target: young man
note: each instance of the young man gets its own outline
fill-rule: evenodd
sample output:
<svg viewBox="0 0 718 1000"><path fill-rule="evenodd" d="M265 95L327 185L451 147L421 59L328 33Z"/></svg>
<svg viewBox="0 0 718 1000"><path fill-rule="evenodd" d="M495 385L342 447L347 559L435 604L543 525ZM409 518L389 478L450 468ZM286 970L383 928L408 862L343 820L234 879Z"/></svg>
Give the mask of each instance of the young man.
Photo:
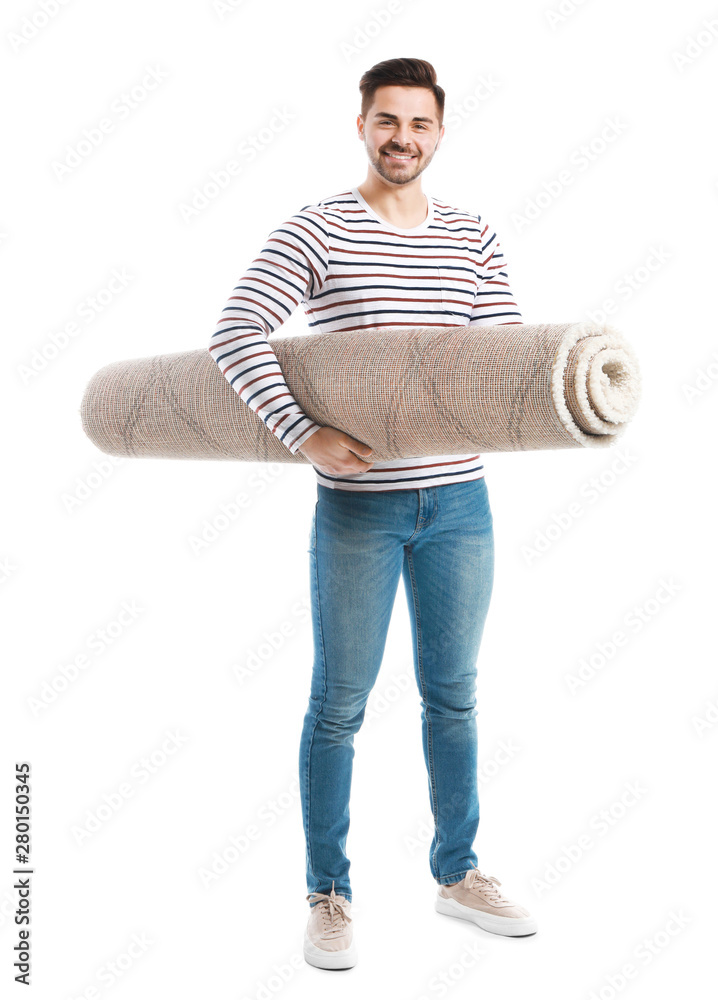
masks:
<svg viewBox="0 0 718 1000"><path fill-rule="evenodd" d="M423 194L420 179L443 140L444 92L430 63L402 57L377 64L360 79L362 103L356 126L369 161L365 183L307 206L271 234L261 252L236 285L213 334L209 351L234 389L293 454L300 450L316 469L317 495L309 547L314 646L313 675L300 745L299 766L310 910L304 945L306 962L321 968L349 968L357 962L351 916L350 862L345 854L355 733L359 730L382 659L399 578L403 576L411 619L415 673L421 697L423 746L435 830L430 849L430 870L438 886L435 908L500 934L522 936L536 932L534 918L497 892L498 880L480 873L472 846L480 822L477 784L476 663L493 584L494 554L492 518L481 455L444 455L374 463L369 446L333 427L317 425L303 412L289 390L268 339L301 302L311 326L323 332L418 325L434 327L520 323L497 234L483 219ZM382 890L392 874L382 870Z"/></svg>

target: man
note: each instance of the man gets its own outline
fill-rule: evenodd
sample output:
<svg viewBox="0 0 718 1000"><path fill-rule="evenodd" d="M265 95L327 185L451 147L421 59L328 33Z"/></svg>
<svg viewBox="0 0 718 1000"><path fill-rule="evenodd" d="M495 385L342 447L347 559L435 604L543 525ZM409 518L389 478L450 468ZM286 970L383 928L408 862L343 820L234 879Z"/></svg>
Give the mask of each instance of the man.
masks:
<svg viewBox="0 0 718 1000"><path fill-rule="evenodd" d="M309 545L314 658L310 695L300 743L299 766L310 910L304 945L306 962L321 968L349 968L355 964L347 840L354 735L359 729L382 659L399 578L403 574L411 620L415 673L422 701L423 746L435 832L430 849L430 869L438 886L435 908L500 934L520 936L536 932L534 918L499 894L496 879L480 874L472 846L478 827L476 700L476 662L493 583L494 555L492 518L481 455L449 455L373 463L370 447L335 428L317 425L303 412L289 390L268 340L301 301L311 326L325 332L389 327L490 325L523 322L508 284L505 261L495 231L482 219L422 193L421 178L443 139L444 93L429 62L402 57L379 63L363 75L357 129L370 163L364 183L304 208L274 232L233 291L211 340L209 351L234 389L293 454L300 450L316 469L317 497ZM381 871L382 890L394 873Z"/></svg>

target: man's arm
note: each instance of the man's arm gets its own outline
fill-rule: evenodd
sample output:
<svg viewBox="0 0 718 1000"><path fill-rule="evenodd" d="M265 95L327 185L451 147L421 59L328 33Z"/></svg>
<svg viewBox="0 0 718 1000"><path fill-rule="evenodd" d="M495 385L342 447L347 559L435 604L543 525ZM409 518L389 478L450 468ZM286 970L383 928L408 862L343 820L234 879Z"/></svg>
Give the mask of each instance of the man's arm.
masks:
<svg viewBox="0 0 718 1000"><path fill-rule="evenodd" d="M523 323L521 314L514 300L508 277L506 260L496 233L490 226L484 224L482 232L481 264L479 270L480 279L471 314L470 325L502 325ZM481 215L478 220L481 226Z"/></svg>
<svg viewBox="0 0 718 1000"><path fill-rule="evenodd" d="M320 288L325 278L328 262L328 243L321 213L308 206L271 233L262 250L235 285L210 340L209 352L230 384L242 399L293 454L321 427L304 413L290 391L275 354L268 341L269 336L281 326L303 300Z"/></svg>

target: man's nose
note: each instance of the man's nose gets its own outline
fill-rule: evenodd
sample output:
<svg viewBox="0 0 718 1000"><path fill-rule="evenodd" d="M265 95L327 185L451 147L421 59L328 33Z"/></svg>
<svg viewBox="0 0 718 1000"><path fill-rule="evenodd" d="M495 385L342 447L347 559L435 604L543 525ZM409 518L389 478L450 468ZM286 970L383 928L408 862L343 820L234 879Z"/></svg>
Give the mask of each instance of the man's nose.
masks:
<svg viewBox="0 0 718 1000"><path fill-rule="evenodd" d="M397 126L393 138L394 144L398 146L402 149L406 149L411 147L411 134L408 126Z"/></svg>

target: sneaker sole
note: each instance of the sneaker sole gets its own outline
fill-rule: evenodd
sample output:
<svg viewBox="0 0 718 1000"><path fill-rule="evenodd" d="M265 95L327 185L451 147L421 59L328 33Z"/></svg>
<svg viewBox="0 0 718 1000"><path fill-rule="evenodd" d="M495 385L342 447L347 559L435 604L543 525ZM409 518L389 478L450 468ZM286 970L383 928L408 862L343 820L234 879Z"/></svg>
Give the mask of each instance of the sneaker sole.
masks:
<svg viewBox="0 0 718 1000"><path fill-rule="evenodd" d="M482 929L492 933L508 936L524 936L536 933L538 925L533 917L518 918L514 917L502 917L486 913L453 900L437 895L435 902L435 910L440 913L470 921L478 925Z"/></svg>
<svg viewBox="0 0 718 1000"><path fill-rule="evenodd" d="M304 944L304 957L307 963L317 968L337 970L352 968L357 963L357 954L356 947L353 941L349 948L332 952L317 947L305 933Z"/></svg>

